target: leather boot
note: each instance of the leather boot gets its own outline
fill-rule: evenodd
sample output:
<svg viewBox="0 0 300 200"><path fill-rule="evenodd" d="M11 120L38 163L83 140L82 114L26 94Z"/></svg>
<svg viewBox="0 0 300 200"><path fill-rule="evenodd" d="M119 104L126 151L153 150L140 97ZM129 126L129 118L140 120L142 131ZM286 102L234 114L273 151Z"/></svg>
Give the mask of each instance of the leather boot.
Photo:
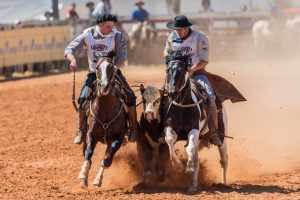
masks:
<svg viewBox="0 0 300 200"><path fill-rule="evenodd" d="M211 143L217 146L221 146L222 144L222 143L219 136L218 126L217 109L215 101L213 98L209 98L209 114L210 112L209 118L208 125L210 132L209 131Z"/></svg>
<svg viewBox="0 0 300 200"><path fill-rule="evenodd" d="M74 144L81 144L86 133L86 129L87 119L86 112L84 110L80 109L78 109L78 130L76 134L76 136L74 140Z"/></svg>
<svg viewBox="0 0 300 200"><path fill-rule="evenodd" d="M129 125L129 130L128 141L133 142L135 142L137 137L138 132L137 127L137 117L136 106L131 106L133 107L129 107L128 115Z"/></svg>

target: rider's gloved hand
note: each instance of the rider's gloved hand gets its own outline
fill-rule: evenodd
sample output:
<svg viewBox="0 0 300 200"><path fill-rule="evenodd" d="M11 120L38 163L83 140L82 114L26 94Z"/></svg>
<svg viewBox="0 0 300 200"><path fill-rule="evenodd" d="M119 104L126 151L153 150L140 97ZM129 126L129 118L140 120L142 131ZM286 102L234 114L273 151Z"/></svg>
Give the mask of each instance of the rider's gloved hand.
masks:
<svg viewBox="0 0 300 200"><path fill-rule="evenodd" d="M73 59L71 59L70 65L70 69L74 72L78 71L77 70L77 62L75 58Z"/></svg>

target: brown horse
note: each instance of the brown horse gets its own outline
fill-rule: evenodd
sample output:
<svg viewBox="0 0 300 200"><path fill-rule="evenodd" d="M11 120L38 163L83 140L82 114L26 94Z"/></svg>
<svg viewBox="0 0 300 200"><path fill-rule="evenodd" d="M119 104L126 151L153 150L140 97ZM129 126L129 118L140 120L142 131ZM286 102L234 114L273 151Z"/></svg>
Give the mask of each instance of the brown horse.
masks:
<svg viewBox="0 0 300 200"><path fill-rule="evenodd" d="M123 141L126 130L126 112L124 108L123 101L119 98L118 91L119 85L117 83L119 79L112 61L112 57L100 57L97 63L96 73L97 77L96 94L94 99L90 102L89 109L87 138L83 146L84 150L84 161L78 178L83 180L83 186L88 187L88 175L91 164L91 159L96 145L98 141L107 145L105 155L101 163L101 167L99 172L94 180L93 185L101 187L104 169L110 167L114 156L120 147Z"/></svg>

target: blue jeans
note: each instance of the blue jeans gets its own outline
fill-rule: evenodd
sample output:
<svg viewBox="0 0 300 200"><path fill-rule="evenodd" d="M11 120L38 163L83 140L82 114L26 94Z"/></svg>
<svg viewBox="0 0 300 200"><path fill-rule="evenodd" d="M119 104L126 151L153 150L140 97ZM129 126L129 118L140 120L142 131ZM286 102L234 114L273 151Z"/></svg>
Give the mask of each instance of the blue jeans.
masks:
<svg viewBox="0 0 300 200"><path fill-rule="evenodd" d="M200 84L202 85L209 97L209 98L214 99L215 99L215 94L213 89L206 75L200 74L194 74L196 75L192 75L191 78L196 81Z"/></svg>
<svg viewBox="0 0 300 200"><path fill-rule="evenodd" d="M95 73L88 73L87 76L87 78L83 83L81 90L80 95L78 99L78 105L79 109L84 109L83 106L84 103L88 97L89 93L90 95L92 85L93 83L97 78Z"/></svg>

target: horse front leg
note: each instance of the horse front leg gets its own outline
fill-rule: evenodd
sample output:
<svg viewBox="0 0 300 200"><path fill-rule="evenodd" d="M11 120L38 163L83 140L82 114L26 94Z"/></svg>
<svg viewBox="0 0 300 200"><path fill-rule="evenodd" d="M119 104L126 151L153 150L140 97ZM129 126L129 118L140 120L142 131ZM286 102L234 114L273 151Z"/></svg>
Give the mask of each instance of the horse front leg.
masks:
<svg viewBox="0 0 300 200"><path fill-rule="evenodd" d="M114 142L109 142L106 149L105 158L102 160L100 169L93 182L93 185L100 187L101 187L103 178L104 170L105 169L111 166L112 162L113 159L115 154L119 149L120 148L123 141L123 137L120 136L120 137L113 141Z"/></svg>
<svg viewBox="0 0 300 200"><path fill-rule="evenodd" d="M189 132L188 139L188 147L187 145L186 150L188 157L188 159L185 173L193 173L191 186L189 186L188 191L188 192L193 193L197 191L198 189L198 182L199 162L198 155L199 137L200 133L197 129L193 129Z"/></svg>
<svg viewBox="0 0 300 200"><path fill-rule="evenodd" d="M197 153L198 155L198 148L199 138L199 134L200 134L198 130L194 129L193 129L189 132L188 139L188 146L186 148L186 152L188 156L188 159L186 168L185 172L188 174L189 173L193 173L195 171L195 167L194 158Z"/></svg>
<svg viewBox="0 0 300 200"><path fill-rule="evenodd" d="M97 143L97 141L93 138L92 137L92 133L90 132L88 132L88 140L84 155L84 159L85 159L80 172L78 178L83 180L83 187L88 187L88 175L91 165L91 158L93 154L95 147Z"/></svg>
<svg viewBox="0 0 300 200"><path fill-rule="evenodd" d="M177 142L177 137L178 137L175 131L170 127L166 127L164 131L165 133L165 140L168 145L169 149L170 157L171 162L173 167L177 168L178 167L181 172L183 168L181 161L177 158L174 147L176 140Z"/></svg>
<svg viewBox="0 0 300 200"><path fill-rule="evenodd" d="M198 191L198 180L199 166L200 164L198 156L198 151L194 154L194 159L193 157L194 163L194 169L192 179L192 183L189 187L187 191L190 193L194 193ZM197 144L197 148L198 150L198 145Z"/></svg>

